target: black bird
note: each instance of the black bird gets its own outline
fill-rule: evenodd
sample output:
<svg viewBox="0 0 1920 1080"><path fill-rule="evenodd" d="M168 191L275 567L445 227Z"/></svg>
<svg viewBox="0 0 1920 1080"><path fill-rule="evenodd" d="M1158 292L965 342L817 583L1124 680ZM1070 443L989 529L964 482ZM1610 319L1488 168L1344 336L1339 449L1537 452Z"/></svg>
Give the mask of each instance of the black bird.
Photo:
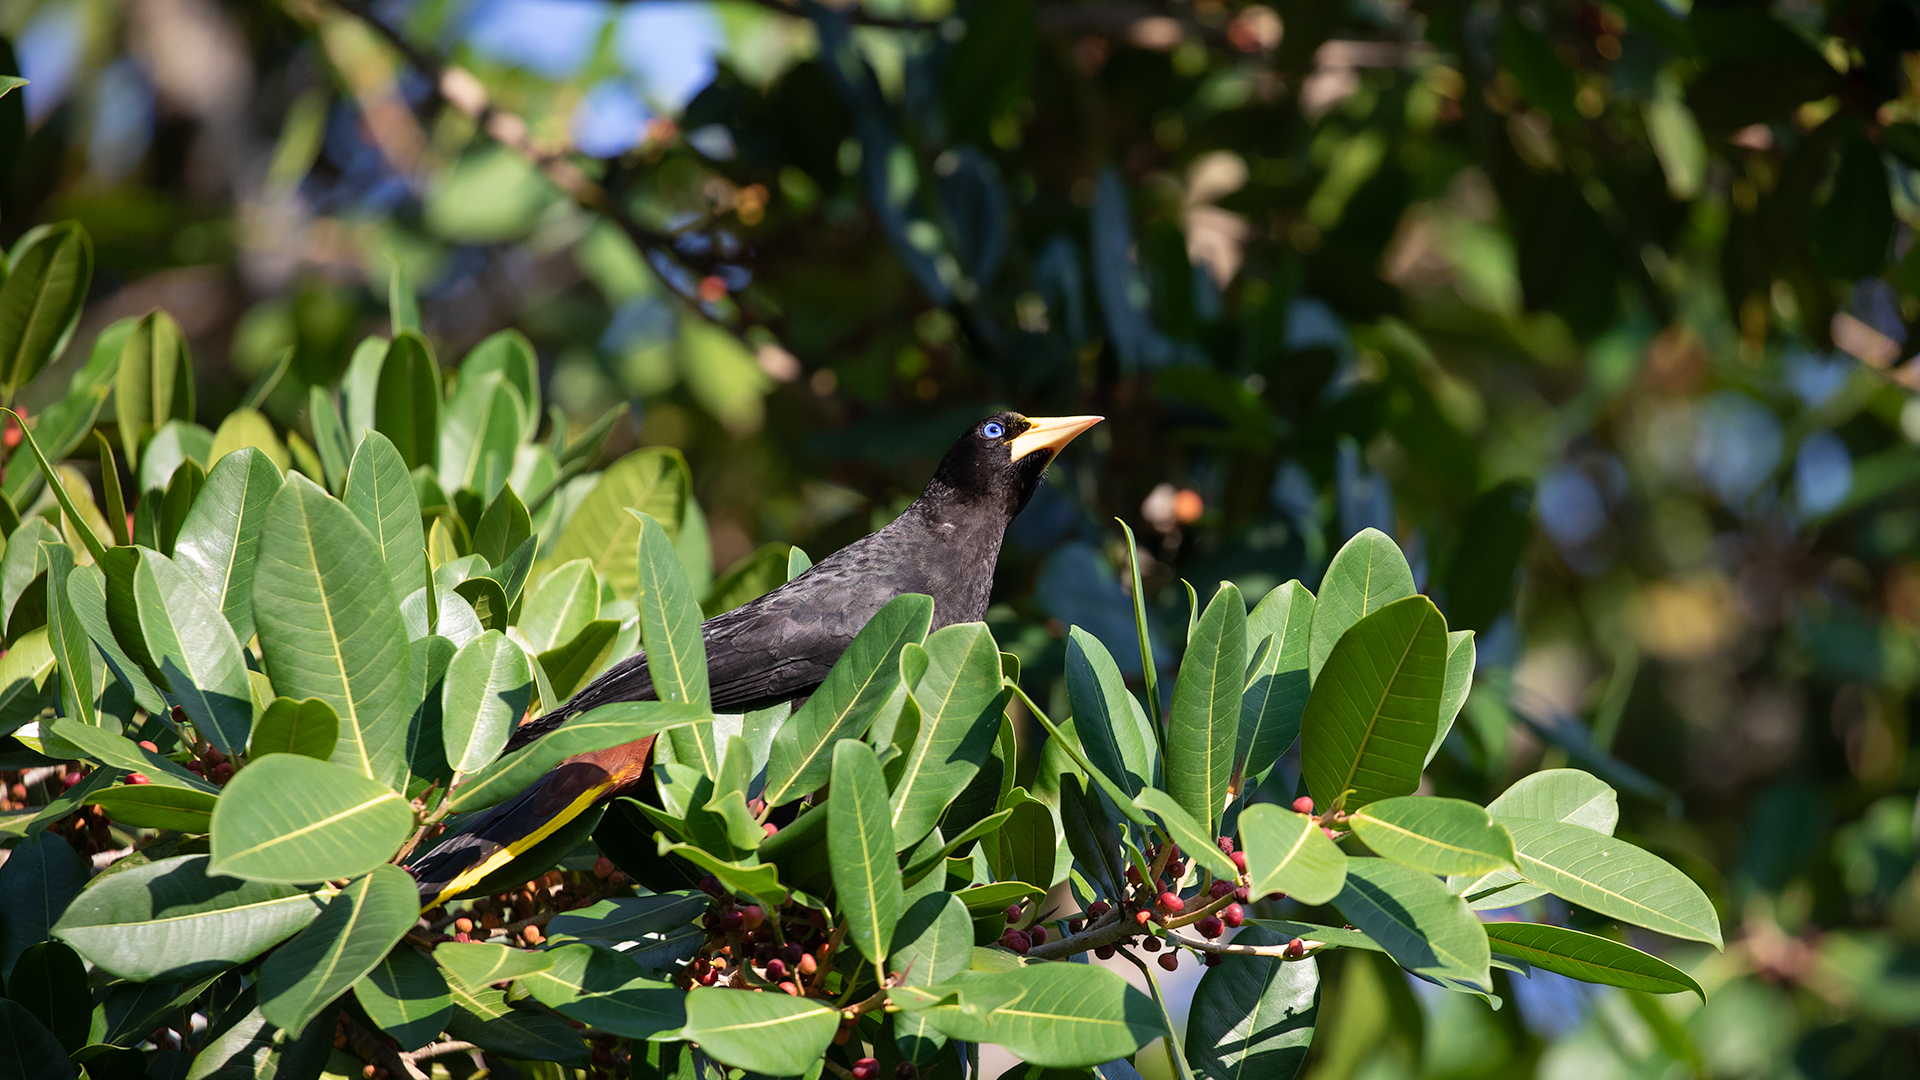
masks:
<svg viewBox="0 0 1920 1080"><path fill-rule="evenodd" d="M803 697L816 689L858 631L888 601L907 592L934 598L933 628L983 618L1005 529L1034 494L1048 465L1065 445L1103 417L1032 418L1003 411L975 424L948 449L922 495L893 522L832 555L776 590L702 624L713 706L717 712L743 712ZM654 739L650 738L570 759L519 795L481 814L410 865L426 907L467 890L592 806L644 781ZM613 667L559 708L518 728L508 747L515 749L592 708L613 702L656 698L643 652Z"/></svg>

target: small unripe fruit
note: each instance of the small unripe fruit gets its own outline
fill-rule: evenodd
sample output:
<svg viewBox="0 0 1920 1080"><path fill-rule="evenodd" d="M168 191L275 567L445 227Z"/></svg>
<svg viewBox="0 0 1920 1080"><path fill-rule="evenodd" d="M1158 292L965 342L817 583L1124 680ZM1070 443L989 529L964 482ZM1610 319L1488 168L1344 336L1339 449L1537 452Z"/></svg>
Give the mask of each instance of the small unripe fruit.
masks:
<svg viewBox="0 0 1920 1080"><path fill-rule="evenodd" d="M1244 852L1233 852L1229 856L1240 874L1245 875L1248 871L1247 859Z"/></svg>
<svg viewBox="0 0 1920 1080"><path fill-rule="evenodd" d="M1159 958L1158 963L1164 969L1170 972L1177 970L1178 966L1178 953L1170 951Z"/></svg>
<svg viewBox="0 0 1920 1080"><path fill-rule="evenodd" d="M143 774L138 772L132 772L127 778L129 783L135 785L145 785L150 783L149 778Z"/></svg>
<svg viewBox="0 0 1920 1080"><path fill-rule="evenodd" d="M719 915L719 927L723 932L732 933L741 930L746 918L740 910L731 910Z"/></svg>
<svg viewBox="0 0 1920 1080"><path fill-rule="evenodd" d="M1095 949L1095 954L1099 959L1106 960L1111 959L1115 956L1116 950L1112 945L1102 946Z"/></svg>
<svg viewBox="0 0 1920 1080"><path fill-rule="evenodd" d="M816 972L818 968L817 961L812 953L803 953L797 965L797 970L804 976L810 976Z"/></svg>
<svg viewBox="0 0 1920 1080"><path fill-rule="evenodd" d="M1045 944L1048 938L1048 932L1044 926L1040 925L1036 925L1028 930L1027 932L1032 944L1036 946Z"/></svg>
<svg viewBox="0 0 1920 1080"><path fill-rule="evenodd" d="M1217 966L1223 959L1222 955L1215 953L1207 953L1203 955L1203 964L1207 967Z"/></svg>
<svg viewBox="0 0 1920 1080"><path fill-rule="evenodd" d="M1016 924L1021 920L1022 914L1021 905L1015 904L1009 906L1006 910L1005 914L1006 922L1010 924Z"/></svg>
<svg viewBox="0 0 1920 1080"><path fill-rule="evenodd" d="M1303 795L1294 800L1292 806L1295 811L1302 814L1312 814L1314 807L1312 797Z"/></svg>
<svg viewBox="0 0 1920 1080"><path fill-rule="evenodd" d="M1216 939L1224 933L1225 927L1223 920L1216 916L1208 916L1198 921L1196 928L1201 935L1210 940Z"/></svg>
<svg viewBox="0 0 1920 1080"><path fill-rule="evenodd" d="M157 753L158 749L156 743L150 740L143 740L138 744L144 749Z"/></svg>
<svg viewBox="0 0 1920 1080"><path fill-rule="evenodd" d="M1215 900L1222 899L1234 891L1233 884L1223 879L1216 879L1212 884L1209 890L1209 897Z"/></svg>
<svg viewBox="0 0 1920 1080"><path fill-rule="evenodd" d="M895 1073L897 1080L913 1080L917 1075L917 1067L911 1062L902 1061L896 1067Z"/></svg>
<svg viewBox="0 0 1920 1080"><path fill-rule="evenodd" d="M1156 902L1159 909L1164 912L1171 914L1177 914L1184 910L1185 904L1178 895L1170 891L1161 893Z"/></svg>
<svg viewBox="0 0 1920 1080"><path fill-rule="evenodd" d="M790 996L800 996L800 991L796 983L789 981L783 981L778 984L779 989Z"/></svg>
<svg viewBox="0 0 1920 1080"><path fill-rule="evenodd" d="M1151 919L1151 913L1143 908L1133 913L1133 918L1137 925L1144 927Z"/></svg>
<svg viewBox="0 0 1920 1080"><path fill-rule="evenodd" d="M1110 905L1104 900L1093 902L1088 909L1088 913L1090 917L1097 918L1104 916L1110 909Z"/></svg>
<svg viewBox="0 0 1920 1080"><path fill-rule="evenodd" d="M880 1067L876 1059L870 1057L861 1059L855 1063L852 1069L853 1080L876 1080L879 1075Z"/></svg>
<svg viewBox="0 0 1920 1080"><path fill-rule="evenodd" d="M1306 951L1304 942L1299 937L1290 940L1284 951L1285 958L1291 960L1297 960L1305 957Z"/></svg>
<svg viewBox="0 0 1920 1080"><path fill-rule="evenodd" d="M765 836L770 838L777 834L779 830L778 826L770 822L763 824L763 831Z"/></svg>
<svg viewBox="0 0 1920 1080"><path fill-rule="evenodd" d="M1032 942L1027 935L1017 930L1009 929L1003 935L1001 943L1004 947L1017 954L1024 955L1030 950Z"/></svg>
<svg viewBox="0 0 1920 1080"><path fill-rule="evenodd" d="M740 910L744 928L750 931L758 929L765 921L765 911L758 905L747 905Z"/></svg>
<svg viewBox="0 0 1920 1080"><path fill-rule="evenodd" d="M1148 952L1157 952L1161 950L1163 946L1161 939L1156 936L1149 935L1143 938L1141 945L1144 950Z"/></svg>
<svg viewBox="0 0 1920 1080"><path fill-rule="evenodd" d="M1239 903L1228 904L1221 913L1222 920L1227 927L1237 928L1244 923L1244 910Z"/></svg>
<svg viewBox="0 0 1920 1080"><path fill-rule="evenodd" d="M788 973L788 966L783 959L776 957L766 962L765 971L767 978L777 982L784 979Z"/></svg>
<svg viewBox="0 0 1920 1080"><path fill-rule="evenodd" d="M454 927L457 933L469 933L472 931L474 924L470 918L462 917L454 921Z"/></svg>
<svg viewBox="0 0 1920 1080"><path fill-rule="evenodd" d="M1084 929L1085 923L1083 919L1078 918L1068 919L1067 926L1068 934L1078 934Z"/></svg>

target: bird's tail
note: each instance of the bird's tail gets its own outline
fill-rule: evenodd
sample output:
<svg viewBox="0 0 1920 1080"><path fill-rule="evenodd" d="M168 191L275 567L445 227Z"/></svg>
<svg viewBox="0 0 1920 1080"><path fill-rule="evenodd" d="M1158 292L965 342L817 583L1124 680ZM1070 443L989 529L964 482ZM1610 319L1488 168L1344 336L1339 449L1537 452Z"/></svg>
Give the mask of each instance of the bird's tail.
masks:
<svg viewBox="0 0 1920 1080"><path fill-rule="evenodd" d="M433 907L470 889L520 855L527 852L597 803L633 782L636 772L643 772L654 739L612 749L622 752L619 763L600 760L607 750L566 761L517 796L480 813L465 823L460 832L444 839L407 866L417 881L422 908Z"/></svg>

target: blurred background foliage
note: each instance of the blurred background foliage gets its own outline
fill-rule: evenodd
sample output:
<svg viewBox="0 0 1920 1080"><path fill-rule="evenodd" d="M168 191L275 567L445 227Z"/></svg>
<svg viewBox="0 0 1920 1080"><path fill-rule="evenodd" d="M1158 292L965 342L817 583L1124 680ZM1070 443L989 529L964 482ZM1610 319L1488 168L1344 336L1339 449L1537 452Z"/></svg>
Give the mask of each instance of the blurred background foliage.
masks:
<svg viewBox="0 0 1920 1080"><path fill-rule="evenodd" d="M1549 976L1510 980L1506 1008L1408 985L1361 954L1330 965L1311 1077L1910 1077L1920 1056L1920 908L1910 694L1920 670L1920 366L1907 358L1920 318L1920 7L1904 0L1409 2L874 0L861 6L671 0L0 0L0 66L32 81L0 101L0 241L72 217L93 235L98 272L68 367L109 321L162 306L182 323L200 372L197 412L216 423L290 345L296 362L265 408L302 430L309 386L334 383L362 335L384 332L394 267L418 288L423 327L449 358L504 326L531 336L559 423L586 425L612 402L633 403L607 454L651 443L685 450L721 571L773 542L829 553L899 512L964 422L999 406L1110 417L1071 449L1010 535L990 617L1038 687L1061 668L1063 626L1079 623L1136 657L1114 516L1143 535L1148 599L1169 662L1186 634L1186 590L1231 578L1253 597L1291 576L1314 582L1342 539L1370 525L1395 535L1454 625L1480 630L1478 689L1428 779L1435 791L1483 800L1529 770L1570 762L1625 791L1622 833L1684 866L1721 905L1731 945L1723 957L1645 942L1696 971L1711 1001L1649 999Z"/></svg>

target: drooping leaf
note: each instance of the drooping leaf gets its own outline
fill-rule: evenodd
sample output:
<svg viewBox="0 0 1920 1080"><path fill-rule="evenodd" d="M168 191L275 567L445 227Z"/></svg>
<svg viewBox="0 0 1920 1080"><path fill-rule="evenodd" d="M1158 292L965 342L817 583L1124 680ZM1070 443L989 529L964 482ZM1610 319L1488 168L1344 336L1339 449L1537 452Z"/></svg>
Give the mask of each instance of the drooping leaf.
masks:
<svg viewBox="0 0 1920 1080"><path fill-rule="evenodd" d="M1350 923L1376 941L1399 965L1414 973L1487 991L1490 987L1488 935L1462 899L1448 892L1438 879L1422 871L1380 858L1349 858L1345 885L1333 902Z"/></svg>
<svg viewBox="0 0 1920 1080"><path fill-rule="evenodd" d="M1444 686L1433 740L1426 754L1425 763L1430 764L1441 748L1470 691L1477 653L1473 631L1449 631L1447 638L1448 650Z"/></svg>
<svg viewBox="0 0 1920 1080"><path fill-rule="evenodd" d="M248 881L209 873L209 855L187 855L164 859L107 876L80 894L53 928L54 936L76 948L89 962L117 976L138 982L194 979L243 963L273 947L311 923L326 904L325 893L289 885Z"/></svg>
<svg viewBox="0 0 1920 1080"><path fill-rule="evenodd" d="M1650 993L1670 994L1692 991L1705 1003L1706 993L1695 978L1675 966L1630 946L1600 936L1551 925L1516 922L1491 922L1484 924L1493 952L1519 958L1534 966L1576 979Z"/></svg>
<svg viewBox="0 0 1920 1080"><path fill-rule="evenodd" d="M1241 697L1247 665L1244 601L1237 587L1224 581L1195 626L1178 673L1168 725L1165 789L1201 828L1210 830L1225 808L1234 760L1235 745L1241 718Z"/></svg>
<svg viewBox="0 0 1920 1080"><path fill-rule="evenodd" d="M218 460L206 477L205 484L182 523L174 547L174 562L217 601L238 642L245 643L255 635L252 590L259 551L259 538L269 505L284 485L281 470L260 451L246 447Z"/></svg>
<svg viewBox="0 0 1920 1080"><path fill-rule="evenodd" d="M397 866L384 863L338 892L310 925L270 956L260 969L258 987L262 1016L287 1030L300 1031L336 998L374 968L415 923L420 909L413 879ZM285 754L280 760L300 760Z"/></svg>
<svg viewBox="0 0 1920 1080"><path fill-rule="evenodd" d="M447 982L431 960L413 948L398 948L391 951L353 986L356 999L382 1032L398 1041L402 1050L411 1052L434 1040L452 1018L452 996Z"/></svg>
<svg viewBox="0 0 1920 1080"><path fill-rule="evenodd" d="M1533 819L1500 818L1513 836L1519 868L1524 879L1595 912L1672 936L1723 946L1718 913L1699 886L1665 861L1627 842L1577 825Z"/></svg>
<svg viewBox="0 0 1920 1080"><path fill-rule="evenodd" d="M1339 894L1344 885L1349 860L1343 851L1304 815L1270 804L1257 804L1244 809L1238 819L1240 846L1246 854L1251 893L1258 897L1277 890L1308 904L1326 903Z"/></svg>
<svg viewBox="0 0 1920 1080"><path fill-rule="evenodd" d="M406 462L396 447L377 430L362 441L354 452L346 474L342 500L374 540L397 598L404 598L428 584L424 531L421 524L420 508Z"/></svg>
<svg viewBox="0 0 1920 1080"><path fill-rule="evenodd" d="M1306 786L1319 807L1333 807L1342 803L1349 812L1377 798L1411 794L1418 784L1427 749L1432 744L1444 682L1446 653L1445 622L1425 597L1411 597L1384 606L1353 624L1330 654L1310 694L1302 724L1301 763ZM1327 610L1324 597L1317 611Z"/></svg>
<svg viewBox="0 0 1920 1080"><path fill-rule="evenodd" d="M1205 971L1193 993L1185 1042L1187 1063L1200 1075L1212 1080L1288 1080L1298 1073L1314 1037L1319 991L1317 963L1311 958L1290 962L1274 956L1229 955ZM1285 945L1288 939L1264 927L1250 926L1235 936L1234 944L1271 947Z"/></svg>
<svg viewBox="0 0 1920 1080"><path fill-rule="evenodd" d="M210 794L218 794L220 789L166 757L149 750L131 740L101 728L88 726L70 718L60 717L42 725L43 736L48 733L76 747L87 756L106 765L144 774L153 784L189 788Z"/></svg>
<svg viewBox="0 0 1920 1080"><path fill-rule="evenodd" d="M935 825L951 800L971 782L997 733L1003 705L999 651L989 630L982 622L949 626L928 635L924 648L928 658L926 670L910 693L920 709L920 726L911 747L886 770L892 782L893 825L896 845L902 850L919 842Z"/></svg>
<svg viewBox="0 0 1920 1080"><path fill-rule="evenodd" d="M525 652L497 631L488 631L465 644L453 658L444 678L442 696L442 737L449 766L457 772L473 772L496 758L526 711L533 692L532 677Z"/></svg>
<svg viewBox="0 0 1920 1080"><path fill-rule="evenodd" d="M764 797L769 805L780 806L824 784L830 771L832 747L838 740L860 737L899 682L899 656L904 646L925 641L933 609L931 598L920 594L904 594L889 601L865 625L835 663L823 683L776 733L769 750Z"/></svg>
<svg viewBox="0 0 1920 1080"><path fill-rule="evenodd" d="M134 591L145 641L170 698L181 708L203 736L228 755L244 749L253 720L251 692L241 648L217 600L201 587L194 578L159 552L145 551L134 572Z"/></svg>
<svg viewBox="0 0 1920 1080"><path fill-rule="evenodd" d="M895 926L905 905L903 897L885 779L871 749L861 740L847 739L835 745L832 772L833 797L828 804L829 816L827 838L832 876L840 906L847 921L849 938L876 967L884 964Z"/></svg>
<svg viewBox="0 0 1920 1080"><path fill-rule="evenodd" d="M363 873L389 860L414 825L410 804L392 789L340 765L293 754L273 754L260 758L237 772L220 797L212 818L210 872L260 881L298 883L337 879Z"/></svg>
<svg viewBox="0 0 1920 1080"><path fill-rule="evenodd" d="M1412 573L1403 554L1393 540L1377 529L1367 528L1356 534L1336 554L1323 577L1313 615L1309 646L1309 667L1312 680L1317 684L1324 664L1345 632L1364 617L1390 603L1415 595Z"/></svg>
<svg viewBox="0 0 1920 1080"><path fill-rule="evenodd" d="M1269 592L1247 616L1246 638L1250 655L1257 655L1247 674L1236 746L1235 775L1244 778L1249 788L1264 775L1297 738L1310 687L1308 645L1316 598L1299 581L1290 581ZM1256 652L1263 642L1268 642L1264 652Z"/></svg>
<svg viewBox="0 0 1920 1080"><path fill-rule="evenodd" d="M318 697L333 708L341 723L333 761L393 788L404 782L412 678L404 624L378 547L351 511L307 480L296 475L274 499L263 525L253 608L267 672L279 694L296 698Z"/></svg>
<svg viewBox="0 0 1920 1080"><path fill-rule="evenodd" d="M1476 874L1513 866L1513 840L1505 828L1495 823L1483 807L1458 799L1409 796L1378 800L1357 811L1350 819L1352 829L1373 851L1396 862L1436 874Z"/></svg>

